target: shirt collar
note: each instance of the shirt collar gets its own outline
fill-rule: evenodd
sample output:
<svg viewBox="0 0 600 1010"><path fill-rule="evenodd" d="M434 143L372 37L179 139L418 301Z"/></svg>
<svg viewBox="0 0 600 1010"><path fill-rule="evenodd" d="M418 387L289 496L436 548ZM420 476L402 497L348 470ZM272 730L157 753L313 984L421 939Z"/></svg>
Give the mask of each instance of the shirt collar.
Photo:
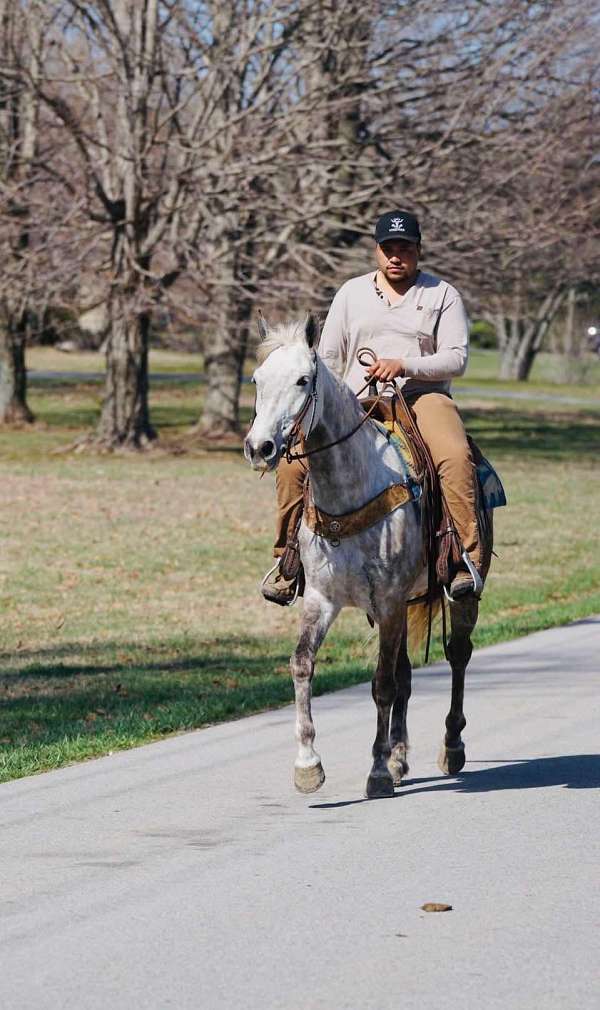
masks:
<svg viewBox="0 0 600 1010"><path fill-rule="evenodd" d="M391 304L387 296L379 286L377 281L378 271L375 271L373 278L373 283L377 296L389 306ZM402 298L402 302L412 289L414 287L416 287L421 270L418 269L415 277L415 281Z"/></svg>

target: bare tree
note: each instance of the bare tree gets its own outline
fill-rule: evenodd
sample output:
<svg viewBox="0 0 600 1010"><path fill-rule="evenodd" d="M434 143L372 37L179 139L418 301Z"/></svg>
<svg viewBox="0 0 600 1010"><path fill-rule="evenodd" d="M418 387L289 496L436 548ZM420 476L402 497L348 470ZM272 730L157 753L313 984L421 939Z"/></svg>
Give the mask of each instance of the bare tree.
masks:
<svg viewBox="0 0 600 1010"><path fill-rule="evenodd" d="M214 97L209 129L203 139L204 161L196 169L195 184L201 190L211 189L212 198L194 264L198 288L204 299L210 323L203 344L207 388L198 429L203 436L239 435L238 408L241 382L254 304L270 272L264 258L280 224L271 199L273 175L284 170L293 154L286 128L293 111L298 69L291 56L306 14L307 2L262 3L239 0L227 5L215 2L204 5L210 17L212 42L206 56L211 68L218 68L219 87ZM300 62L310 62L315 55L300 56Z"/></svg>
<svg viewBox="0 0 600 1010"><path fill-rule="evenodd" d="M143 447L155 438L148 411L148 343L151 313L163 287L171 284L185 263L186 245L192 245L202 222L204 207L189 205L191 168L199 153L196 141L202 130L203 109L192 108L197 80L203 71L193 44L196 29L193 5L145 0L101 0L97 4L57 0L44 6L52 10L54 25L53 63L42 82L30 84L60 124L64 139L63 159L70 160L82 207L86 241L97 257L99 300L106 298L110 329L107 350L106 388L99 425L91 441L103 447ZM169 253L153 272L157 252L170 235Z"/></svg>
<svg viewBox="0 0 600 1010"><path fill-rule="evenodd" d="M430 176L435 197L431 222L433 258L465 288L473 308L496 325L501 356L501 378L526 379L551 324L563 304L569 287L593 276L598 269L599 172L594 147L598 126L597 62L589 40L598 11L597 3L562 1L551 4L524 5L517 2L504 5L507 33L503 44L500 26L492 29L498 47L481 70L479 90L470 87L469 120L459 126L454 149L440 166L435 165Z"/></svg>
<svg viewBox="0 0 600 1010"><path fill-rule="evenodd" d="M35 201L34 188L38 180L36 157L38 146L38 99L34 89L28 87L26 80L40 81L43 56L41 24L29 8L24 11L9 0L0 0L0 46L2 62L0 84L0 219L2 225L3 275L0 281L0 423L30 422L34 419L26 398L27 376L25 364L25 348L27 333L34 321L35 279L32 254L32 232Z"/></svg>
<svg viewBox="0 0 600 1010"><path fill-rule="evenodd" d="M97 225L97 250L107 250L99 271L107 294L110 329L107 356L107 386L99 427L92 441L103 446L145 446L155 438L148 411L148 343L151 312L184 272L194 270L204 298L214 301L215 338L206 343L207 368L220 375L220 401L232 404L223 414L225 427L234 422L253 280L240 265L252 263L256 211L261 199L261 179L279 153L272 143L264 145L271 121L288 85L289 67L283 56L309 2L238 0L231 4L151 0L103 0L93 3L54 0L55 39L53 67L36 90L68 135L65 153L75 164L88 222Z"/></svg>

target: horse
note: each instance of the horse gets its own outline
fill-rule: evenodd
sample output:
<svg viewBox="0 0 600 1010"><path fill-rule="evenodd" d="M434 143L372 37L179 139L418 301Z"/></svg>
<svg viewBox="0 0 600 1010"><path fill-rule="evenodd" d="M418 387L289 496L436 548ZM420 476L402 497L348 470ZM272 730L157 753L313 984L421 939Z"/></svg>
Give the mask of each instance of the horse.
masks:
<svg viewBox="0 0 600 1010"><path fill-rule="evenodd" d="M314 793L326 781L321 759L314 747L315 731L311 711L311 686L317 653L342 607L360 608L379 630L379 655L371 687L377 713L372 765L366 783L366 798L390 797L408 771L407 707L411 693L412 670L407 648L408 622L420 633L426 625L426 604L407 607L407 602L424 588L425 575L420 501L411 499L366 529L336 542L316 534L308 527L305 516L299 530L300 554L305 576L304 600L297 646L290 660L295 693L297 754L294 766L294 784L301 793ZM258 350L259 365L252 376L256 387L256 413L244 444L244 454L254 470L273 470L286 450L293 430L302 430L309 468L313 500L322 511L342 517L353 512L407 475L403 460L381 427L368 418L353 391L326 366L317 353L319 326L316 317L309 313L305 319L269 328L264 317L258 326L263 338ZM465 764L465 749L461 734L466 725L463 706L465 672L472 652L471 635L478 617L478 599L472 594L450 603L450 634L446 650L452 673L451 701L437 763L444 774L457 775Z"/></svg>

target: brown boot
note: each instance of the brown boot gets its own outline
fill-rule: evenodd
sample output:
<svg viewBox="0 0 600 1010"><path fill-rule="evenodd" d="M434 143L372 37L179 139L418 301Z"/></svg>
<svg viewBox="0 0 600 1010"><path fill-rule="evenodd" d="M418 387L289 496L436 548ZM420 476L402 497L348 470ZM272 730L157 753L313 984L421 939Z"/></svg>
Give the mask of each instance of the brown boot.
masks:
<svg viewBox="0 0 600 1010"><path fill-rule="evenodd" d="M299 583L299 578L285 579L279 570L279 559L277 564L269 571L263 580L261 587L261 591L264 598L269 601L284 606L290 606L295 602L298 595Z"/></svg>
<svg viewBox="0 0 600 1010"><path fill-rule="evenodd" d="M459 570L453 578L449 588L449 594L453 600L472 594L474 591L474 582L470 573L465 570Z"/></svg>
<svg viewBox="0 0 600 1010"><path fill-rule="evenodd" d="M449 589L449 595L453 601L468 595L477 595L474 579L471 573L465 567L459 569L452 580Z"/></svg>

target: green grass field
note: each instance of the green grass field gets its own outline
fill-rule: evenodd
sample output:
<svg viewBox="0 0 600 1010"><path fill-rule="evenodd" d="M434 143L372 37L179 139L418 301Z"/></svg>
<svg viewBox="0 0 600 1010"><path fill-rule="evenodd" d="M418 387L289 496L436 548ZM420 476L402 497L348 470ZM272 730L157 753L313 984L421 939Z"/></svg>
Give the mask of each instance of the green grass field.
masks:
<svg viewBox="0 0 600 1010"><path fill-rule="evenodd" d="M136 457L79 455L59 451L97 418L100 389L95 382L33 382L30 400L39 422L30 429L0 431L0 467L3 490L0 573L3 634L0 676L0 779L17 777L289 701L293 697L287 664L296 633L299 608L289 611L264 604L258 592L258 580L269 564L275 492L272 477L259 480L236 451L206 451L187 436L187 428L199 417L202 389L194 383L155 385L150 406L163 449ZM503 474L510 507L496 513L497 554L482 603L475 645L484 645L600 611L600 469L600 386L568 387L568 393L584 401L576 405L535 399L551 392L568 395L542 377L526 387L527 400L501 399L510 385L493 383L490 352L480 352L458 398L469 429ZM314 686L317 693L369 678L377 647L363 616L350 612L341 616L321 652ZM195 372L195 357L160 354L153 364L158 371ZM97 371L98 355L61 356L74 371ZM43 348L32 355L32 368L62 372ZM249 389L243 394L246 416L251 407ZM485 381L488 397L477 392Z"/></svg>

